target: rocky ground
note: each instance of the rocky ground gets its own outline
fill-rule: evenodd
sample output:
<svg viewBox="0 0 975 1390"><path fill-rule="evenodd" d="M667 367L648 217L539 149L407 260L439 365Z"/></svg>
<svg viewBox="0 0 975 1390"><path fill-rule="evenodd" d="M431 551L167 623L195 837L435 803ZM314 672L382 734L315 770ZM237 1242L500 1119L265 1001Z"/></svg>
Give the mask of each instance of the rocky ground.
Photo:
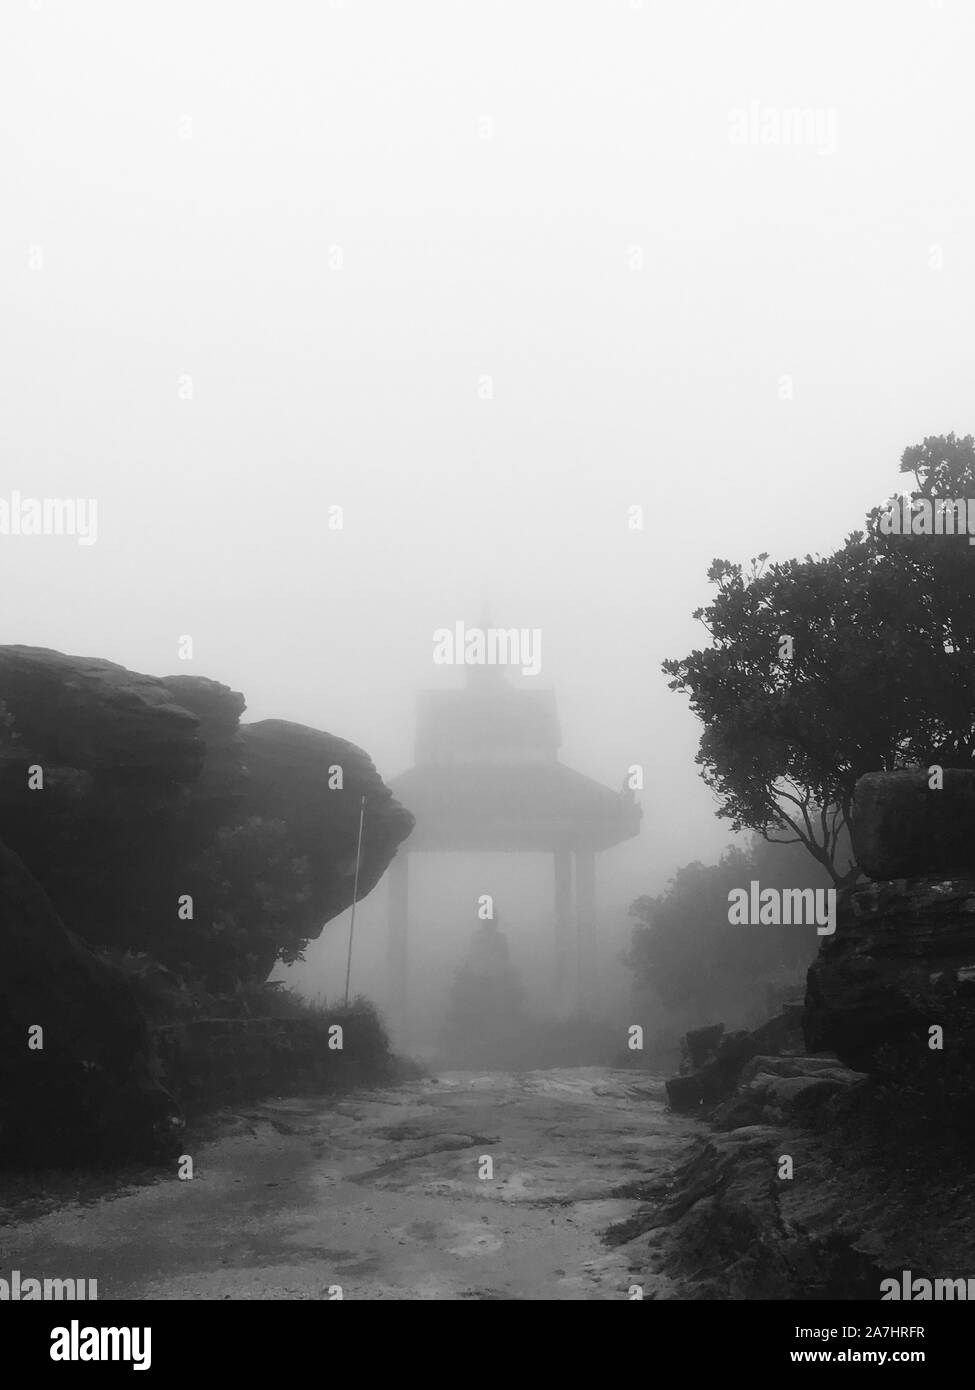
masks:
<svg viewBox="0 0 975 1390"><path fill-rule="evenodd" d="M975 1183L966 1157L877 1147L876 1136L837 1112L824 1129L821 1105L844 1103L856 1081L843 1081L831 1102L818 1082L828 1059L769 1055L747 1063L732 1099L711 1111L710 1122L669 1109L663 1080L641 1072L579 1067L514 1074L456 1072L343 1096L278 1099L214 1117L186 1141L195 1168L192 1181L143 1169L79 1182L62 1173L21 1187L5 1182L6 1208L0 1220L0 1267L29 1276L98 1279L99 1298L324 1300L337 1285L345 1298L376 1300L601 1300L633 1297L636 1285L645 1299L879 1299L881 1280L908 1268L922 1277L970 1277L975 1256ZM479 1176L485 1157L492 1161L492 1176Z"/></svg>
<svg viewBox="0 0 975 1390"><path fill-rule="evenodd" d="M380 1300L625 1300L639 1283L646 1297L675 1297L675 1284L649 1269L646 1238L640 1228L644 1183L672 1180L702 1127L699 1121L669 1112L662 1081L639 1072L584 1068L510 1074L449 1073L386 1090L357 1092L338 1101L318 1097L273 1101L222 1119L218 1136L199 1146L189 1143L196 1173L191 1182L171 1177L82 1201L70 1201L35 1219L14 1218L0 1230L0 1264L29 1276L97 1278L99 1298L319 1300L338 1284L345 1298ZM629 1220L637 1222L630 1242L606 1234ZM493 1161L493 1177L478 1177L484 1155Z"/></svg>
<svg viewBox="0 0 975 1390"><path fill-rule="evenodd" d="M696 1143L683 1165L662 1184L647 1183L644 1206L623 1231L631 1250L638 1231L647 1236L646 1256L675 1298L737 1300L879 1300L882 1280L907 1269L924 1278L968 1278L975 1267L975 1181L964 1160L942 1169L939 1157L883 1153L870 1144L849 1145L844 1134L820 1134L793 1126L760 1124L712 1134Z"/></svg>

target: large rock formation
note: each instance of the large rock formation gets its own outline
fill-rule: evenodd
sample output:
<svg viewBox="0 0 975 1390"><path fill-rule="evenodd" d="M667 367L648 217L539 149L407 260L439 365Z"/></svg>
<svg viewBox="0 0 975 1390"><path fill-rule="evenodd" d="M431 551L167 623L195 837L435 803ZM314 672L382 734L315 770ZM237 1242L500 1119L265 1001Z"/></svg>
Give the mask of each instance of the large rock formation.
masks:
<svg viewBox="0 0 975 1390"><path fill-rule="evenodd" d="M854 1068L878 1070L912 1053L918 1058L930 1056L929 1031L934 1025L944 1028L946 1050L975 1056L975 879L946 879L929 877L878 882L844 893L839 900L836 933L823 941L820 954L808 972L804 1031L807 1044L812 1050L829 1049Z"/></svg>
<svg viewBox="0 0 975 1390"><path fill-rule="evenodd" d="M194 959L194 939L211 930L226 940L228 969L246 971L248 979L266 978L274 962L275 920L265 921L259 947L250 952L227 920L227 895L218 897L229 873L236 877L231 898L239 904L269 865L245 850L267 842L278 896L266 916L287 918L286 939L312 938L352 901L359 804L367 796L359 895L370 892L414 821L395 801L367 755L342 739L299 725L274 720L239 728L244 696L215 681L182 675L153 679L108 662L29 647L2 647L0 656L0 836L20 855L66 924L95 946L148 953L176 971L211 965L220 942ZM193 920L179 918L179 899L193 894ZM330 788L330 767L343 767L342 790ZM287 902L289 865L294 864L294 903ZM31 788L31 769L39 769L44 785ZM235 844L226 844L235 827L245 830Z"/></svg>
<svg viewBox="0 0 975 1390"><path fill-rule="evenodd" d="M138 998L114 959L130 967L130 952L173 983L223 992L265 979L279 955L290 958L352 901L359 809L366 802L359 897L372 889L414 821L395 801L365 752L334 736L277 720L239 728L244 697L215 681L182 675L155 679L101 660L15 645L0 648L0 1158L53 1163L98 1149L108 1159L151 1151L172 1131L173 1105L158 1083L160 1063L139 998L150 1004L147 972ZM28 1049L28 1028L43 1027L44 1049Z"/></svg>
<svg viewBox="0 0 975 1390"><path fill-rule="evenodd" d="M67 925L96 945L149 951L175 916L175 899L169 895L169 869L198 851L198 823L189 813L207 753L197 716L182 706L161 682L104 661L26 647L0 647L0 701L11 722L0 736L0 836L20 855Z"/></svg>
<svg viewBox="0 0 975 1390"><path fill-rule="evenodd" d="M204 677L145 677L109 662L24 646L0 647L0 1161L58 1162L95 1153L108 1159L157 1151L175 1131L175 1106L159 1083L161 1065L142 1006L114 958L128 966L131 951L178 988L179 980L227 991L266 978L279 954L295 951L352 901L360 800L367 798L358 895L371 891L414 821L395 801L365 753L333 735L272 719L240 730L243 695ZM28 1048L28 1029L43 1028L43 1048ZM143 1003L159 1003L143 972ZM178 912L183 895L192 895L192 913ZM331 772L341 765L341 791Z"/></svg>
<svg viewBox="0 0 975 1390"><path fill-rule="evenodd" d="M189 784L199 775L205 748L198 734L198 720L180 705L160 680L133 672L103 659L69 656L53 650L20 646L0 646L0 698L14 718L24 760L89 772L105 779L115 775L122 781L136 769L144 775L144 785Z"/></svg>
<svg viewBox="0 0 975 1390"><path fill-rule="evenodd" d="M851 1066L870 1071L894 1071L909 1062L933 1062L940 1055L950 1068L975 1062L975 773L948 771L943 791L930 791L925 773L872 774L859 780L855 794L853 836L860 865L876 881L840 894L835 935L824 939L819 956L808 972L804 1030L807 1044L814 1049L830 1049ZM933 1027L944 1029L943 1050L930 1048Z"/></svg>
<svg viewBox="0 0 975 1390"><path fill-rule="evenodd" d="M690 1031L682 1041L682 1073L665 1084L672 1109L683 1111L708 1111L732 1094L747 1063L763 1054L794 1055L804 1050L801 1032L801 1009L790 1002L780 1014L754 1030L742 1030L726 1033L723 1025L719 1024Z"/></svg>
<svg viewBox="0 0 975 1390"><path fill-rule="evenodd" d="M975 872L975 771L948 768L942 772L943 787L931 789L927 771L904 771L866 774L856 784L852 821L852 843L857 864L870 879L883 880L924 875L954 875Z"/></svg>

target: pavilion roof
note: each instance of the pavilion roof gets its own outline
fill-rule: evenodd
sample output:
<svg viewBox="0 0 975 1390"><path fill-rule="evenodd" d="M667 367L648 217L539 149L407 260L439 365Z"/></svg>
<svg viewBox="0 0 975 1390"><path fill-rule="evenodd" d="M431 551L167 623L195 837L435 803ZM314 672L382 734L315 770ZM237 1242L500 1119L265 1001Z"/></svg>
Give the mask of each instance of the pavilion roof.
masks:
<svg viewBox="0 0 975 1390"><path fill-rule="evenodd" d="M404 850L547 851L580 847L601 850L638 835L642 813L632 797L613 790L555 760L513 763L480 762L420 763L389 782L394 795L416 818L416 828L404 844Z"/></svg>

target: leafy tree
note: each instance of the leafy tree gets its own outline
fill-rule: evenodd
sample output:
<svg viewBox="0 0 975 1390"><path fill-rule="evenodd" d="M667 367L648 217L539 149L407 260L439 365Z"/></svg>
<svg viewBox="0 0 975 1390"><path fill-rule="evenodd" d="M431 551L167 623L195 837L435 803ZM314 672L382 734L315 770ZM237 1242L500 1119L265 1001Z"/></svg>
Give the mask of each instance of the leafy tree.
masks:
<svg viewBox="0 0 975 1390"><path fill-rule="evenodd" d="M716 866L696 862L683 866L660 896L638 898L629 911L636 921L626 959L640 987L651 990L662 1005L686 1009L702 1023L743 1015L760 1009L766 985L797 978L816 955L820 941L814 925L732 927L728 919L730 891L745 888L756 878L763 888L823 888L831 882L825 869L811 864L804 850L791 847L773 847L756 835L746 848L730 847Z"/></svg>
<svg viewBox="0 0 975 1390"><path fill-rule="evenodd" d="M242 984L263 984L277 959L289 964L300 959L310 937L309 906L312 894L308 860L296 854L284 822L252 816L241 825L222 829L211 848L201 856L187 877L194 904L194 919L183 923L170 935L167 947L158 949L159 958L176 970L188 969L215 991L233 991Z"/></svg>
<svg viewBox="0 0 975 1390"><path fill-rule="evenodd" d="M866 772L928 765L975 766L975 551L962 535L890 535L880 525L886 509L878 506L866 518L866 530L852 533L837 553L768 565L767 553L752 561L750 570L716 558L707 575L719 591L711 605L694 613L713 639L711 647L663 664L671 689L689 694L691 707L705 726L696 760L734 829L751 828L772 841L801 843L840 886L855 879L859 870L839 854L857 779ZM945 499L975 498L975 438L931 437L904 452L900 471L915 474L913 499L928 498L933 511L945 511Z"/></svg>

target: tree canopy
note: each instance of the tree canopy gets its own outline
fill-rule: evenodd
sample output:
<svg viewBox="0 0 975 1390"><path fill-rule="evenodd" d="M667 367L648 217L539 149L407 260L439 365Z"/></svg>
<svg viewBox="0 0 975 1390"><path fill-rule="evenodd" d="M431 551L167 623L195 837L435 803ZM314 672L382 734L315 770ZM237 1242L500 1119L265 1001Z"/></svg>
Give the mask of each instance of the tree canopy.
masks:
<svg viewBox="0 0 975 1390"><path fill-rule="evenodd" d="M704 727L697 759L704 778L736 830L751 828L769 839L802 843L838 885L856 878L856 866L841 862L839 851L857 779L866 772L906 767L975 766L975 550L961 534L886 534L881 525L886 506L870 511L863 531L852 532L835 554L769 564L767 553L753 559L749 570L723 559L714 559L707 576L719 591L710 605L696 612L713 645L662 665L672 690L685 692ZM931 436L903 453L900 472L914 474L913 499L928 499L933 512L944 512L949 499L975 498L975 437Z"/></svg>
<svg viewBox="0 0 975 1390"><path fill-rule="evenodd" d="M663 1005L686 1008L697 1022L708 1022L718 1018L737 1017L739 1021L761 1009L766 986L787 981L795 982L817 953L819 942L815 926L788 927L757 925L741 928L729 927L729 891L748 887L756 878L764 888L824 888L830 881L824 868L813 864L801 848L774 848L756 834L746 848L730 847L717 865L688 864L679 869L663 893L656 897L642 896L631 905L630 914L636 921L626 959L639 985L650 990Z"/></svg>

